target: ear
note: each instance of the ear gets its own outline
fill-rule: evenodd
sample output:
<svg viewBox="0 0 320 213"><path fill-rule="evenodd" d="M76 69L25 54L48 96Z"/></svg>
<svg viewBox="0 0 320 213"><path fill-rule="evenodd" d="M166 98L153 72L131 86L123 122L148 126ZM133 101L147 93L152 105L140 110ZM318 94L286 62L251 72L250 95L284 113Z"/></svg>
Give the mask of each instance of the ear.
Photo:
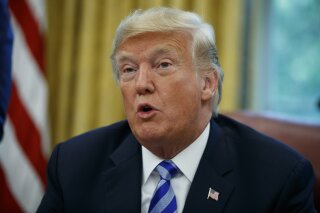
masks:
<svg viewBox="0 0 320 213"><path fill-rule="evenodd" d="M207 72L202 76L202 89L201 87L202 96L201 94L202 101L206 101L211 100L217 91L218 83L218 76L216 71L215 70L211 70Z"/></svg>

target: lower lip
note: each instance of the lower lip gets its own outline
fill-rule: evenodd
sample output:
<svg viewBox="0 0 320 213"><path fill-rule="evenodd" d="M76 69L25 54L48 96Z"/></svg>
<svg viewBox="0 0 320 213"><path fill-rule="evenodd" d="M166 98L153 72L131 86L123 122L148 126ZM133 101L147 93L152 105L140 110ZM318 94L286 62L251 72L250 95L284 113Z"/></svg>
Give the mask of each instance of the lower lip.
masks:
<svg viewBox="0 0 320 213"><path fill-rule="evenodd" d="M147 112L139 111L137 114L137 116L142 119L149 119L153 117L156 113L156 110L151 110Z"/></svg>

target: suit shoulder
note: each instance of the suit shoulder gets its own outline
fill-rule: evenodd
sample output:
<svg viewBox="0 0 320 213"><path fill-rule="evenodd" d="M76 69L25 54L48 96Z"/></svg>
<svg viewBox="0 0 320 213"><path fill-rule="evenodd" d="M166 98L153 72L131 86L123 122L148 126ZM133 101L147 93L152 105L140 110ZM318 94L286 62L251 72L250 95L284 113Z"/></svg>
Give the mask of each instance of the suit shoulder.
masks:
<svg viewBox="0 0 320 213"><path fill-rule="evenodd" d="M214 119L214 124L217 124L216 130L221 134L220 145L225 150L224 155L228 157L223 160L228 160L232 168L232 172L228 173L228 178L236 187L234 191L234 197L239 198L239 203L243 202L246 192L249 192L248 196L254 195L258 198L265 198L260 200L256 199L255 206L270 206L269 212L274 212L270 209L276 206L280 212L288 212L288 206L298 206L303 203L311 203L311 193L314 182L314 175L311 164L300 154L285 144L279 141L261 133L243 124L225 116L220 115ZM303 199L303 201L297 200L298 196ZM296 201L300 202L300 204L294 203Z"/></svg>
<svg viewBox="0 0 320 213"><path fill-rule="evenodd" d="M240 150L247 154L259 155L268 159L273 158L273 160L282 160L280 161L286 160L293 162L304 160L304 158L302 155L292 148L280 141L262 133L248 126L233 119L223 115L219 115L215 120L222 129L224 133L227 137L231 139L232 143L235 143L235 146L239 147Z"/></svg>
<svg viewBox="0 0 320 213"><path fill-rule="evenodd" d="M252 182L260 184L265 184L263 180L267 180L280 188L286 181L288 177L306 167L311 175L312 173L312 168L310 162L301 154L292 148L282 142L281 142L255 130L243 124L225 116L219 116L216 120L222 131L225 136L225 143L228 148L230 156L234 156L233 161L234 167L239 171L246 171L252 173ZM258 172L252 172L254 171L260 171Z"/></svg>
<svg viewBox="0 0 320 213"><path fill-rule="evenodd" d="M74 137L60 144L66 152L71 151L74 153L78 151L84 151L89 152L92 150L96 151L100 149L111 152L117 148L121 143L131 132L128 122L125 120L106 126L94 129Z"/></svg>

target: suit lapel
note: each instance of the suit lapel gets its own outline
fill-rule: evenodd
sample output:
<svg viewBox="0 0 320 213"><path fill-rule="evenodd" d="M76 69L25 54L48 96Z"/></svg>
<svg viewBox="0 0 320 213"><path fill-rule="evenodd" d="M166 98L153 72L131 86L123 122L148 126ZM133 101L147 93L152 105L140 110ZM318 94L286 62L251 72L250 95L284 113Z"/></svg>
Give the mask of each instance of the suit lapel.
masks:
<svg viewBox="0 0 320 213"><path fill-rule="evenodd" d="M230 154L221 128L216 124L212 121L207 145L203 155L201 159L193 181L190 188L185 205L183 213L200 212L215 212L217 213L222 211L230 196L233 190L234 186L226 180L227 175L232 174L232 159L230 159ZM208 200L207 198L210 187L219 193L218 201L210 198Z"/></svg>
<svg viewBox="0 0 320 213"><path fill-rule="evenodd" d="M136 140L131 134L111 156L111 159L116 166L106 171L105 176L105 183L106 199L105 203L106 207L106 212L141 212L141 188L142 168L141 147Z"/></svg>

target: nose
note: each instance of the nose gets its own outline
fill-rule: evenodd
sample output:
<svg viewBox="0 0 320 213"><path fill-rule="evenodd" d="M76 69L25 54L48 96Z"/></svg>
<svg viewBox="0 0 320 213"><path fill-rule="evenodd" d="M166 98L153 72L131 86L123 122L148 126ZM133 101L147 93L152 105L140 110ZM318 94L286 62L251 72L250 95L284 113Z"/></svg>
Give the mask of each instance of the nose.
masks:
<svg viewBox="0 0 320 213"><path fill-rule="evenodd" d="M136 90L139 95L143 95L145 94L152 93L154 90L155 89L154 84L152 77L151 68L150 68L146 65L141 65L138 72L137 73L135 81Z"/></svg>

